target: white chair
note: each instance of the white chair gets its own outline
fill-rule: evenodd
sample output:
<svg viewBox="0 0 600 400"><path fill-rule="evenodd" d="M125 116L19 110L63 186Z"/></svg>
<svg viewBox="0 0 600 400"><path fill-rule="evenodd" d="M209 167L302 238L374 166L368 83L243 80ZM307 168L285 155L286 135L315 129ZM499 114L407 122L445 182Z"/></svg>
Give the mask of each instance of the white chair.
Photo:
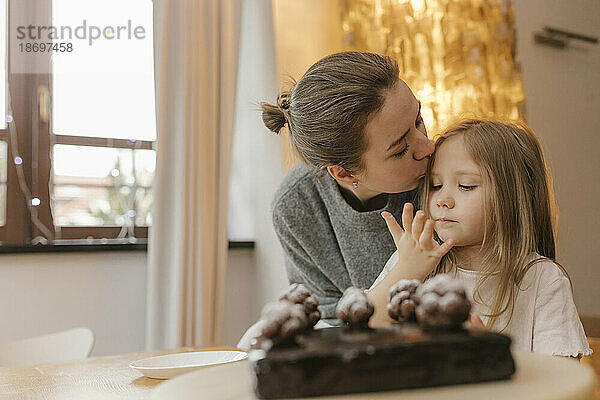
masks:
<svg viewBox="0 0 600 400"><path fill-rule="evenodd" d="M85 359L89 356L94 345L94 334L88 327L81 327L73 329L26 339L4 343L0 343L0 366L14 366L47 363Z"/></svg>

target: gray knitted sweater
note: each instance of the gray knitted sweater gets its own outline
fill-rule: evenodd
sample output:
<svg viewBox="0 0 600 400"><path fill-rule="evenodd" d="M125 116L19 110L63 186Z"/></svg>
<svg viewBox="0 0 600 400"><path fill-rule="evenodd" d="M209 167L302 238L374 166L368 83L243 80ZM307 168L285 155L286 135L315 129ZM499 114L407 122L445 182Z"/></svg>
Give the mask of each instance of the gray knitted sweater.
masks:
<svg viewBox="0 0 600 400"><path fill-rule="evenodd" d="M290 283L304 283L319 299L322 318L328 322L335 322L335 308L344 290L350 286L366 289L374 282L388 259L395 250L392 238L380 213L385 210L389 211L400 221L403 206L406 201L414 202L416 190L408 192L390 195L386 206L379 210L363 212L356 211L345 201L335 180L328 173L317 179L311 167L302 164L294 166L287 175L275 195L272 205L272 216L275 231L284 250L287 274Z"/></svg>

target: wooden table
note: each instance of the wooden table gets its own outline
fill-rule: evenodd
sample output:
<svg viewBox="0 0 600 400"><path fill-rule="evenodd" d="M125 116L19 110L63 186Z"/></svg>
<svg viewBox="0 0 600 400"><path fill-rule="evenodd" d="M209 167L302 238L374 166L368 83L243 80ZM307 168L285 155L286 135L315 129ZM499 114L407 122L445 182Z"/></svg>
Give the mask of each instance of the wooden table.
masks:
<svg viewBox="0 0 600 400"><path fill-rule="evenodd" d="M322 398L329 400L438 400L471 400L494 399L527 400L561 399L576 400L594 400L595 379L594 373L589 367L569 359L516 351L513 355L516 366L516 374L509 380L447 386L433 388L343 395ZM256 400L252 387L252 379L249 361L244 361L213 367L176 377L152 391L151 400L196 400L201 398L215 400Z"/></svg>
<svg viewBox="0 0 600 400"><path fill-rule="evenodd" d="M191 395L190 399L209 398L254 399L251 389L249 367L246 361L233 364L210 368L181 376L168 381L149 379L129 367L130 362L152 356L180 352L207 350L234 350L230 347L208 348L187 347L173 350L130 354L95 358L74 362L43 364L32 366L0 368L0 400L9 399L61 399L109 400L116 399L151 399L172 398L183 399L187 398L180 394L186 392ZM523 368L523 360L531 357L527 354L523 357L517 353L516 358L518 373L511 381L447 387L415 391L391 392L376 394L365 394L351 397L364 399L377 398L408 398L417 391L421 399L454 398L447 393L455 394L462 400L470 398L490 398L490 387L494 390L507 390L507 385L514 385L517 380L523 384L530 383L540 374L539 368L548 368L547 362L532 367L535 363ZM583 394L590 392L589 385L593 385L593 375L589 369L581 370L582 366L572 360L557 360L567 362L567 367L558 375L556 379L546 376L547 385L550 390L565 379ZM220 396L219 389L228 390L232 396ZM519 399L518 391L510 400ZM198 389L207 396L198 397ZM178 395L171 397L172 390L178 391ZM596 347L592 346L599 354L600 350ZM533 395L525 398L539 398ZM221 386L214 382L222 382ZM544 361L554 361L550 358ZM166 392L168 397L162 397ZM479 397L469 396L474 394Z"/></svg>
<svg viewBox="0 0 600 400"><path fill-rule="evenodd" d="M153 388L166 381L147 378L137 371L129 367L129 362L153 356L173 353L206 350L235 350L230 347L216 347L208 348L187 347L179 349L92 358L80 361L59 363L43 364L34 366L12 367L0 367L0 400L35 399L45 400L64 399L106 400L119 399L148 399Z"/></svg>

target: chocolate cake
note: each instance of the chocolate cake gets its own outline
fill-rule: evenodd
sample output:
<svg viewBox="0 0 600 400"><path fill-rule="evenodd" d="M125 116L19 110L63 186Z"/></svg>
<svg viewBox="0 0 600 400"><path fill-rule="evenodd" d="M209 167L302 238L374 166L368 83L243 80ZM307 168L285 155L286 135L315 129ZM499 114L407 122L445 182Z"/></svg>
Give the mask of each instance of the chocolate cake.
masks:
<svg viewBox="0 0 600 400"><path fill-rule="evenodd" d="M316 330L312 329L320 315L317 309L318 301L303 285L293 285L275 302L266 305L261 315L262 331L255 341L249 356L255 376L255 393L262 399L304 397L418 388L506 379L516 371L510 351L511 339L504 335L477 328L465 328L471 306L462 284L448 275L440 274L422 284L418 281L401 280L391 287L387 308L390 318L399 322L390 323L388 328L369 328L369 321L374 312L374 306L364 290L352 287L346 289L336 308L336 314L344 326Z"/></svg>
<svg viewBox="0 0 600 400"><path fill-rule="evenodd" d="M255 392L260 399L303 397L417 388L507 379L516 371L509 348L511 340L507 336L480 329L460 329L452 331L438 331L424 332L414 323L391 324L389 329L356 328L340 327L312 330L296 336L294 342L266 349L251 350L250 359L255 376Z"/></svg>

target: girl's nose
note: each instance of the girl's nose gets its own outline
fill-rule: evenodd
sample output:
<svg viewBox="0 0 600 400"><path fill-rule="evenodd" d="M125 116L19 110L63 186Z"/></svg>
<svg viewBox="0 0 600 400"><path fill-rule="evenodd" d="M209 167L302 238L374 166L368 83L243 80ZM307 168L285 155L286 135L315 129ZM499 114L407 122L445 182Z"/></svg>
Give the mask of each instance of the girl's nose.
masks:
<svg viewBox="0 0 600 400"><path fill-rule="evenodd" d="M454 207L454 201L452 197L450 196L445 195L443 196L439 196L435 204L439 207L445 207L450 209Z"/></svg>
<svg viewBox="0 0 600 400"><path fill-rule="evenodd" d="M434 149L434 142L430 140L426 135L419 134L417 145L415 151L413 152L413 156L414 160L419 161L423 160L424 158L428 157L433 153Z"/></svg>

